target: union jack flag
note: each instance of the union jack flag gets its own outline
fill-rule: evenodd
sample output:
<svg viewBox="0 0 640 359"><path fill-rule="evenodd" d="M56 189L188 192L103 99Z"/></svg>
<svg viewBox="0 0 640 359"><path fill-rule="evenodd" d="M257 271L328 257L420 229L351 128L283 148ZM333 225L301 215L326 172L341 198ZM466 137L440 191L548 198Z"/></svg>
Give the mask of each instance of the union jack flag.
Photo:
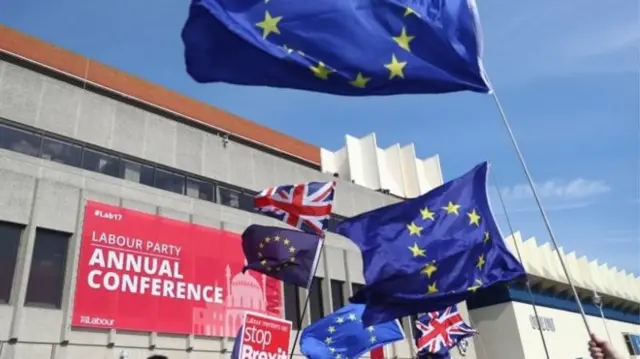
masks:
<svg viewBox="0 0 640 359"><path fill-rule="evenodd" d="M336 184L335 182L310 182L310 183L291 185L283 185L266 189L254 197L254 207L259 211L267 215L283 221L292 226L307 232L323 235L328 223L331 212Z"/></svg>
<svg viewBox="0 0 640 359"><path fill-rule="evenodd" d="M427 314L418 319L415 323L418 332L416 338L416 344L419 354L435 354L444 355L448 354L449 350L459 343L462 340L476 334L476 330L467 325L458 311L456 305L449 307L442 311L436 311Z"/></svg>

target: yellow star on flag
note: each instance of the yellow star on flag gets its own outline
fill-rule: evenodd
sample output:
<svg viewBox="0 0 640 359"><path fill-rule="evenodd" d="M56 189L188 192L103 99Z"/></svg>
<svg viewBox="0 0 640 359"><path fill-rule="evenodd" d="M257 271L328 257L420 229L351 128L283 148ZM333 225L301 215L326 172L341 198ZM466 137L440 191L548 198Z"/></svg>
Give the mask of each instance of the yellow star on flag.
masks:
<svg viewBox="0 0 640 359"><path fill-rule="evenodd" d="M421 210L422 219L425 220L429 219L431 220L435 220L434 216L435 214L435 213L430 211L429 208L425 207L425 208Z"/></svg>
<svg viewBox="0 0 640 359"><path fill-rule="evenodd" d="M475 209L471 210L473 211L467 213L467 215L469 218L469 225L472 225L479 226L481 217L478 215Z"/></svg>
<svg viewBox="0 0 640 359"><path fill-rule="evenodd" d="M365 88L370 78L366 77L363 76L362 73L358 72L355 79L354 80L349 82L352 86L360 88Z"/></svg>
<svg viewBox="0 0 640 359"><path fill-rule="evenodd" d="M256 23L256 26L263 30L263 36L262 34L263 39L266 39L270 33L281 34L277 26L281 20L283 16L274 17L267 11L265 11L265 17L263 21Z"/></svg>
<svg viewBox="0 0 640 359"><path fill-rule="evenodd" d="M408 247L409 249L412 253L413 257L420 257L420 256L424 257L427 250L421 249L415 241L413 245Z"/></svg>
<svg viewBox="0 0 640 359"><path fill-rule="evenodd" d="M421 271L422 274L427 275L428 278L432 278L431 277L437 270L438 269L436 265L434 260L433 262L426 264L422 270Z"/></svg>
<svg viewBox="0 0 640 359"><path fill-rule="evenodd" d="M289 249L290 253L294 253L296 249L295 247L290 247Z"/></svg>
<svg viewBox="0 0 640 359"><path fill-rule="evenodd" d="M478 289L483 285L483 282L481 280L477 279L476 279L475 283L477 283L474 285L469 287L468 290L469 291L474 292Z"/></svg>
<svg viewBox="0 0 640 359"><path fill-rule="evenodd" d="M283 242L285 246L288 246L290 244L290 240L286 239L283 241Z"/></svg>
<svg viewBox="0 0 640 359"><path fill-rule="evenodd" d="M407 51L411 52L410 46L410 42L414 39L415 36L411 36L406 33L406 29L407 28L403 27L399 36L393 37L392 37L395 42L399 45L399 47Z"/></svg>
<svg viewBox="0 0 640 359"><path fill-rule="evenodd" d="M338 317L336 320L336 321L338 324L342 324L344 321L345 320L341 317Z"/></svg>
<svg viewBox="0 0 640 359"><path fill-rule="evenodd" d="M420 15L415 11L411 8L407 6L405 9L404 16L406 17L410 15L415 15L416 17L420 17Z"/></svg>
<svg viewBox="0 0 640 359"><path fill-rule="evenodd" d="M317 77L323 80L327 80L330 73L334 72L326 66L323 62L319 62L317 66L311 66L310 69L314 74Z"/></svg>
<svg viewBox="0 0 640 359"><path fill-rule="evenodd" d="M485 244L490 240L490 234L489 232L485 232L484 234L484 238L483 240Z"/></svg>
<svg viewBox="0 0 640 359"><path fill-rule="evenodd" d="M280 237L276 235L273 239L275 242L279 242L280 241Z"/></svg>
<svg viewBox="0 0 640 359"><path fill-rule="evenodd" d="M422 227L418 226L413 222L412 222L408 225L407 226L408 231L409 229L409 234L412 235L420 236L423 229Z"/></svg>
<svg viewBox="0 0 640 359"><path fill-rule="evenodd" d="M430 294L437 293L438 291L436 282L432 283L434 284L428 285L428 289L427 293Z"/></svg>
<svg viewBox="0 0 640 359"><path fill-rule="evenodd" d="M329 326L328 330L330 334L331 333L334 333L336 331L334 326Z"/></svg>
<svg viewBox="0 0 640 359"><path fill-rule="evenodd" d="M271 239L270 237L266 237L265 240L266 243L268 243L272 240Z"/></svg>
<svg viewBox="0 0 640 359"><path fill-rule="evenodd" d="M325 340L325 343L330 344L332 343L332 339L331 337L327 337Z"/></svg>
<svg viewBox="0 0 640 359"><path fill-rule="evenodd" d="M479 270L483 270L482 269L485 263L484 254L482 254L478 257L477 261L476 266Z"/></svg>
<svg viewBox="0 0 640 359"><path fill-rule="evenodd" d="M459 215L458 210L460 207L461 206L453 203L454 202L449 201L447 206L441 208L447 211L447 214L454 214Z"/></svg>
<svg viewBox="0 0 640 359"><path fill-rule="evenodd" d="M404 79L404 75L403 70L407 63L406 61L404 62L399 62L395 55L396 54L392 54L392 59L390 63L384 65L390 72L389 80L390 79L392 79L396 77L399 77Z"/></svg>

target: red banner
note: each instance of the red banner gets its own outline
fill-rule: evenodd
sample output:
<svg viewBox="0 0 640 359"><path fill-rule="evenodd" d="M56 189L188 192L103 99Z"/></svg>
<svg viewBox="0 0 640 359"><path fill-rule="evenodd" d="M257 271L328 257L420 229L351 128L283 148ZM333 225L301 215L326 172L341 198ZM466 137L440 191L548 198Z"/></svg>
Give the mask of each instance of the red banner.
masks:
<svg viewBox="0 0 640 359"><path fill-rule="evenodd" d="M253 359L257 358L264 359L289 359L289 344L292 327L292 322L255 313L247 312L245 317L242 334L239 345L238 359Z"/></svg>
<svg viewBox="0 0 640 359"><path fill-rule="evenodd" d="M245 261L238 234L94 202L86 202L83 231L79 259L72 326L181 334L235 337L242 324L245 310L282 317L282 295L280 282L252 271L240 273Z"/></svg>

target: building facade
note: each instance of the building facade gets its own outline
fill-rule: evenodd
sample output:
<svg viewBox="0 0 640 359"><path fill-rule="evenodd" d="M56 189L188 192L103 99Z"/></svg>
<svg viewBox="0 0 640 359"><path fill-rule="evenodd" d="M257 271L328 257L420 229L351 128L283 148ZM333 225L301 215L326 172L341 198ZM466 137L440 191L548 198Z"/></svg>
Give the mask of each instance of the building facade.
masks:
<svg viewBox="0 0 640 359"><path fill-rule="evenodd" d="M475 338L478 359L533 359L546 358L545 345L550 358L589 359L586 327L577 304L559 262L557 252L553 251L549 244L538 245L534 237L522 241L521 233L517 232L505 239L508 246L516 257L519 251L524 265L529 275L530 291L524 283L513 284L508 287L494 287L481 291L467 302L471 317L480 334ZM584 257L577 258L574 252L565 255L561 248L561 254L574 283L587 318L590 330L603 339L609 341L624 358L640 358L640 278ZM536 319L533 302L538 315Z"/></svg>
<svg viewBox="0 0 640 359"><path fill-rule="evenodd" d="M252 197L259 190L279 184L334 180L334 171L323 170L320 149L145 82L97 63L0 26L0 180L0 313L0 359L144 358L151 353L161 353L173 358L226 358L233 345L230 333L215 326L201 325L198 332L214 336L80 329L71 325L84 206L87 201L94 201L241 234L249 224L281 225L275 221L253 211ZM338 188L326 246L311 292L310 305L303 326L344 305L363 282L361 257L356 246L333 232L341 218L399 201L395 196L338 177ZM232 303L242 305L242 296L257 296L251 302L264 307L259 291L265 286L258 280L227 273L227 286L235 288ZM282 313L296 325L307 291L284 285ZM410 359L416 353L407 340L385 347L385 357ZM235 321L237 316L232 313L216 319L222 322ZM408 338L412 338L409 321L406 317L403 322ZM464 357L476 358L472 342ZM439 168L429 178L442 179ZM464 316L469 317L464 303L460 309Z"/></svg>

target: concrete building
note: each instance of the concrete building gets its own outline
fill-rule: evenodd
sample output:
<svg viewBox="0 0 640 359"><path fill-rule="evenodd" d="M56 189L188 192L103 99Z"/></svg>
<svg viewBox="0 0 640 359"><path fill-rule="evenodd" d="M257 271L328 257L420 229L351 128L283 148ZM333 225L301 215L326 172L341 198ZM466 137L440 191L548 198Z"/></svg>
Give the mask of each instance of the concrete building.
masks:
<svg viewBox="0 0 640 359"><path fill-rule="evenodd" d="M332 157L328 152L128 75L106 66L6 28L0 28L0 243L0 359L146 358L149 353L167 354L171 358L225 358L232 347L231 339L157 333L139 333L115 330L91 330L72 327L71 322L84 203L90 200L240 233L251 223L280 224L253 211L251 198L258 190L280 184L330 180L348 166L334 158L332 167L322 165ZM411 151L402 151L402 162L390 149L385 151L386 166L403 166L405 176L362 183L339 178L330 232L341 218L396 202L398 198L383 190L385 186L399 196L421 193L440 184L443 178L436 160L423 165ZM321 261L304 325L343 305L363 281L361 258L355 245L333 233L328 233L328 246ZM285 285L283 313L296 324L306 292ZM386 358L411 358L415 353L407 341L385 347ZM360 156L351 149L349 158L355 163L379 150L375 146L361 149ZM472 344L465 357L476 358ZM410 331L408 320L403 320L406 331Z"/></svg>
<svg viewBox="0 0 640 359"><path fill-rule="evenodd" d="M340 219L426 192L444 182L438 156L417 160L413 144L379 149L374 134L359 139L347 135L344 147L334 152L316 147L141 80L101 64L0 26L0 276L0 359L44 359L117 358L142 359L151 353L167 354L173 359L228 358L233 338L76 328L71 325L84 203L91 200L237 233L241 233L251 223L281 225L253 211L251 197L259 190L279 184L337 179L337 194L325 252L320 263L304 325L345 304L363 282L361 257L355 245L333 232ZM481 332L466 350L453 349L453 358L514 359L544 359L539 332L532 327L528 294L518 285L481 292L459 310ZM586 336L580 319L568 298L567 285L548 245L539 246L514 234L506 241L513 251L518 243L531 279L552 358L586 358ZM612 340L620 352L640 352L639 323L640 279L571 255L565 256L586 303L595 289L602 298ZM305 290L284 285L282 313L295 324L306 295ZM385 347L385 358L410 359L416 352L407 341ZM595 308L587 306L590 324L602 336L607 336ZM411 337L410 319L402 320L407 337ZM225 273L228 283L233 273Z"/></svg>
<svg viewBox="0 0 640 359"><path fill-rule="evenodd" d="M480 334L475 339L479 359L534 359L545 358L544 342L551 358L585 359L589 357L586 343L587 333L586 329L556 253L548 243L538 245L534 237L523 242L521 234L517 232L506 238L507 245L517 257L518 248L530 279L531 294L524 284L513 285L508 288L490 288L479 293L467 302L472 320ZM574 252L565 255L561 248L564 261L576 287L591 330L605 340L609 340L623 357L640 358L640 278L584 257L577 258ZM532 303L536 304L539 320L536 319ZM538 327L542 327L544 343Z"/></svg>

